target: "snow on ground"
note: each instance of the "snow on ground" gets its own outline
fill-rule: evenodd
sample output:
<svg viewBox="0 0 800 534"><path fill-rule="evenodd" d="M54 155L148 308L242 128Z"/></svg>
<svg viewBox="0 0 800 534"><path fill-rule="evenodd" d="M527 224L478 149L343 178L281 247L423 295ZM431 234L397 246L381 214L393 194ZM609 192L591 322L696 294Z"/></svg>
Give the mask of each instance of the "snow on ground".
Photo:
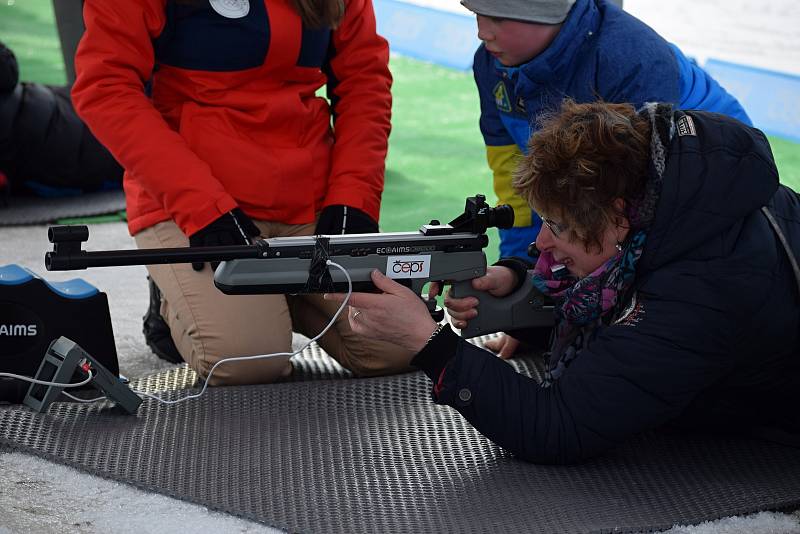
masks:
<svg viewBox="0 0 800 534"><path fill-rule="evenodd" d="M9 453L0 455L0 532L27 533L55 534L78 533L156 534L190 532L197 534L236 533L275 533L281 531L225 514L213 512L204 507L187 503L157 494L139 490L131 486L88 475L74 469L20 453Z"/></svg>
<svg viewBox="0 0 800 534"><path fill-rule="evenodd" d="M676 44L687 54L696 57L701 64L710 58L797 75L800 75L800 40L798 30L800 26L800 3L795 0L770 0L759 2L740 0L673 0L665 1L643 0L624 0L624 8L645 22L667 39Z"/></svg>
<svg viewBox="0 0 800 534"><path fill-rule="evenodd" d="M742 534L746 533L755 534L797 534L800 530L800 518L797 514L791 515L766 512L756 514L744 517L735 516L712 522L706 522L696 526L676 526L662 534Z"/></svg>
<svg viewBox="0 0 800 534"><path fill-rule="evenodd" d="M800 75L800 40L798 32L800 25L800 3L796 0L771 0L760 2L749 0L623 0L624 9L649 25L668 40L676 44L686 53L696 58L701 65L706 59L711 58L793 74ZM406 0L410 3L471 16L470 12L456 0Z"/></svg>
<svg viewBox="0 0 800 534"><path fill-rule="evenodd" d="M471 16L472 12L462 6L458 0L406 0L406 3L429 7L439 10L446 11Z"/></svg>

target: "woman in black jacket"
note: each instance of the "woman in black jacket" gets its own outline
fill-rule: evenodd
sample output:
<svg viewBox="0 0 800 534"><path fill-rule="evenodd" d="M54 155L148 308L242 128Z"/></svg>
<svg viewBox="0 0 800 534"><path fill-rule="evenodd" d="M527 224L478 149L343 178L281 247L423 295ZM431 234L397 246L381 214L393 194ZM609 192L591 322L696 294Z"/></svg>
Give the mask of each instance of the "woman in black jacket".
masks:
<svg viewBox="0 0 800 534"><path fill-rule="evenodd" d="M354 294L350 319L354 331L396 341L417 354L411 362L433 380L433 401L454 407L483 434L521 458L534 462L569 463L599 454L634 434L669 423L680 427L742 432L791 441L800 437L800 271L795 258L800 256L800 197L780 183L768 143L761 132L721 115L696 111L679 112L666 105L648 105L638 112L624 104L566 102L531 139L529 152L519 169L514 184L546 222L535 242L542 255L532 270L518 259L503 259L472 285L499 297L512 293L526 276L555 300L555 324L543 384L521 375L496 356L459 338L448 326L437 326L414 293L375 272L372 279L385 292L380 295ZM444 299L457 329L478 314L477 298Z"/></svg>

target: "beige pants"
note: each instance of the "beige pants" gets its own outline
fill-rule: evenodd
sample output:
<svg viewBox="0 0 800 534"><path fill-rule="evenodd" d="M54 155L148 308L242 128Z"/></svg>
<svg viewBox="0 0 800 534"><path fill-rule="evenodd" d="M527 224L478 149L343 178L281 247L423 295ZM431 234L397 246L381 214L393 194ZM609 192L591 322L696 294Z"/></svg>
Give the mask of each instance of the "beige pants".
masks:
<svg viewBox="0 0 800 534"><path fill-rule="evenodd" d="M149 265L148 272L162 293L161 313L170 328L172 337L182 357L201 376L206 377L212 366L221 359L279 352L291 352L293 330L311 338L320 333L336 312L338 304L321 299L323 295L225 295L213 285L213 273L207 264L201 272L193 271L191 264ZM345 309L334 325L319 341L320 346L346 368L361 376L371 376L405 371L408 367L397 362L410 360L411 356L396 346L362 337L351 332ZM287 357L247 361L239 361L218 365L209 381L209 385L253 384L271 382L292 372ZM146 229L135 235L138 248L188 247L188 239L173 221L166 221ZM265 238L313 234L314 224L292 225L254 220Z"/></svg>

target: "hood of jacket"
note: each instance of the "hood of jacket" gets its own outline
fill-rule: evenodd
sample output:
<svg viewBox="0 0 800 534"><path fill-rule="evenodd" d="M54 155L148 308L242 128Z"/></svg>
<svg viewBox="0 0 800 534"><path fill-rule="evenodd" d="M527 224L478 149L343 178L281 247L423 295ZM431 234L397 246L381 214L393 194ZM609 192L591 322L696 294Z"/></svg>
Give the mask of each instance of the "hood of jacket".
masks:
<svg viewBox="0 0 800 534"><path fill-rule="evenodd" d="M778 188L779 177L768 141L762 132L722 115L700 111L676 111L673 115L673 134L666 149L662 188L639 269L652 270L693 253L698 259L723 254L726 244L730 246L747 217L768 203Z"/></svg>

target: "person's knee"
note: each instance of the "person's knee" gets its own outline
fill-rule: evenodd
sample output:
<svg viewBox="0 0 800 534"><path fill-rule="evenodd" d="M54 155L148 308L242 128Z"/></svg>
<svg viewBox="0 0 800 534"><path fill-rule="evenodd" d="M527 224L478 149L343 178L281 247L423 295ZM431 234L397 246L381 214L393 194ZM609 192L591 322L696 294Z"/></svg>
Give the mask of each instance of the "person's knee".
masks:
<svg viewBox="0 0 800 534"><path fill-rule="evenodd" d="M210 386L221 386L244 385L272 383L291 374L292 367L288 357L271 357L251 360L230 360L230 358L221 358L215 361L205 359L196 361L192 368L207 381Z"/></svg>
<svg viewBox="0 0 800 534"><path fill-rule="evenodd" d="M199 375L208 381L209 386L222 386L271 383L289 375L292 369L288 356L276 356L238 360L230 358L245 357L250 358L254 355L267 355L275 353L291 352L291 334L287 333L286 339L270 344L260 343L249 347L237 346L217 340L199 340L192 344L192 354L183 357Z"/></svg>
<svg viewBox="0 0 800 534"><path fill-rule="evenodd" d="M340 348L338 360L345 367L359 377L366 377L386 375L407 372L413 370L409 363L413 356L409 351L388 343L363 340L360 342L354 342L345 344Z"/></svg>

